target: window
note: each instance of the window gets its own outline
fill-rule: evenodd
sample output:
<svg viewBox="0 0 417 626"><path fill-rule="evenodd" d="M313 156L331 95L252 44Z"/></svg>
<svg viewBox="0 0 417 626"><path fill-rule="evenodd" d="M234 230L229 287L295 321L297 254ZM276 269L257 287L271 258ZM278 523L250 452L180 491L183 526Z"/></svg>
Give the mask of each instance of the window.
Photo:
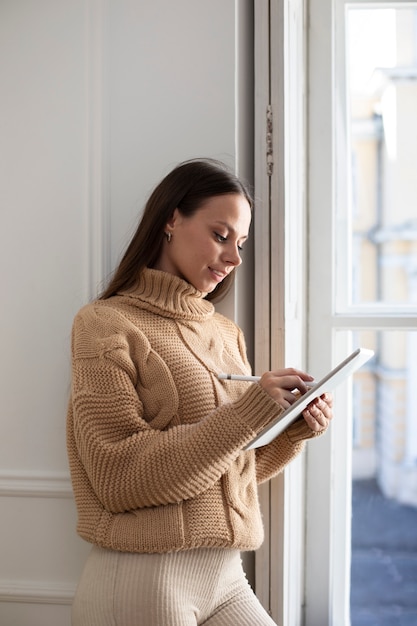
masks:
<svg viewBox="0 0 417 626"><path fill-rule="evenodd" d="M416 278L417 274L417 175L417 124L414 113L417 109L417 2L346 2L342 0L310 0L309 41L309 242L309 372L318 377L358 345L375 349L375 359L335 394L336 416L330 435L309 448L307 464L306 624L350 624L351 506L352 477L373 479L384 496L416 507L417 462L415 400L417 316Z"/></svg>

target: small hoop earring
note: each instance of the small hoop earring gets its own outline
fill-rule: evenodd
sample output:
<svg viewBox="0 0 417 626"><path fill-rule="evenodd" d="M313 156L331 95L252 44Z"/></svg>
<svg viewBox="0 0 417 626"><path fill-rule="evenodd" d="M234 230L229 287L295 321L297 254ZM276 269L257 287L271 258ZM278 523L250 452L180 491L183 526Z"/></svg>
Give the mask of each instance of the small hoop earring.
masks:
<svg viewBox="0 0 417 626"><path fill-rule="evenodd" d="M169 232L165 232L166 238L167 238L167 242L170 243L172 237L172 233L168 231Z"/></svg>

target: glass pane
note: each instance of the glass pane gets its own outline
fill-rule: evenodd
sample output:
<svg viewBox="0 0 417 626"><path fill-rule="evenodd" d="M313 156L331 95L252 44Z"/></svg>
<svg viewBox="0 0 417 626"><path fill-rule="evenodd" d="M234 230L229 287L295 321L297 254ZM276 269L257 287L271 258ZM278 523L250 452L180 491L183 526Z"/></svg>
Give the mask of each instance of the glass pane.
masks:
<svg viewBox="0 0 417 626"><path fill-rule="evenodd" d="M350 255L337 261L351 264L346 270L350 274L348 304L355 305L378 303L400 305L417 303L417 7L417 3L406 8L351 8L347 10L346 52L347 58L347 82L349 121L350 176L348 176L350 212L348 223Z"/></svg>
<svg viewBox="0 0 417 626"><path fill-rule="evenodd" d="M417 624L417 362L417 331L367 331L354 334L353 346L365 345L375 350L375 357L354 375L352 412L353 424L352 478L351 608L351 626L405 624Z"/></svg>

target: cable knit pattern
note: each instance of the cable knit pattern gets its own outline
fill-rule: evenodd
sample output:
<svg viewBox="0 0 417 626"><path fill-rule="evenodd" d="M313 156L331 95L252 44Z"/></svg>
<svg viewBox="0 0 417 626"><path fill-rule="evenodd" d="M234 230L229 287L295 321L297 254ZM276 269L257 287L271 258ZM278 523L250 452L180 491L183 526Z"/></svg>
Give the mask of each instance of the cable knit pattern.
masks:
<svg viewBox="0 0 417 626"><path fill-rule="evenodd" d="M136 290L85 306L74 319L72 342L72 389L67 419L68 455L78 515L78 532L86 540L106 548L134 552L162 552L206 546L233 547L243 550L256 549L264 537L257 496L257 483L267 480L283 469L302 449L304 439L315 436L301 419L267 447L245 452L241 451L263 427L278 416L282 410L259 385L236 381L218 381L217 374L223 371L250 374L242 333L234 323L214 311L213 305L184 280L156 270L146 269Z"/></svg>

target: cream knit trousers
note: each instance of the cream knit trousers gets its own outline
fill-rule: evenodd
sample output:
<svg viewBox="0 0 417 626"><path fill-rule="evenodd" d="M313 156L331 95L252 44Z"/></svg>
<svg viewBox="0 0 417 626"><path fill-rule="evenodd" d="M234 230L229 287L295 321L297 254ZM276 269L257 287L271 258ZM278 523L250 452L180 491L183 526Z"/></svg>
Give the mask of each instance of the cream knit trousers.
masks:
<svg viewBox="0 0 417 626"><path fill-rule="evenodd" d="M73 605L72 626L276 626L275 622L266 613L251 589L245 577L239 552L235 550L205 548L165 554L138 554L115 552L93 546L79 583Z"/></svg>

